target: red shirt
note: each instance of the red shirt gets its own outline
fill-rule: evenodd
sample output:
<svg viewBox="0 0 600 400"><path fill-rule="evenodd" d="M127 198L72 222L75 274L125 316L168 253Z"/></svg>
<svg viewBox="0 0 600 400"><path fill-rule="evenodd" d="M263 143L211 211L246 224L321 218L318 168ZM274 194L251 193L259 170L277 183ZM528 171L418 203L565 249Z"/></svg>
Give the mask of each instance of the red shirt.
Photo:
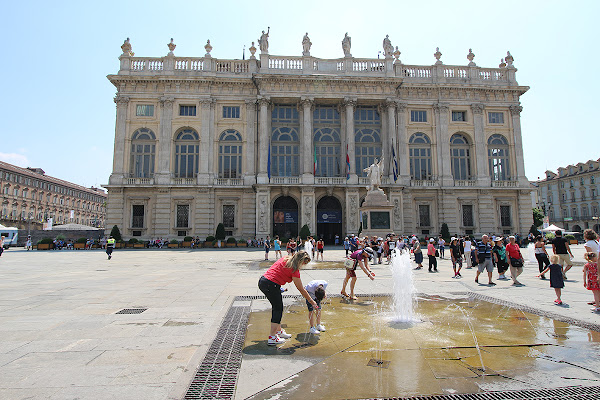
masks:
<svg viewBox="0 0 600 400"><path fill-rule="evenodd" d="M516 243L514 244L510 243L506 245L506 250L510 258L518 259L522 258L519 247Z"/></svg>
<svg viewBox="0 0 600 400"><path fill-rule="evenodd" d="M295 273L291 268L286 268L287 259L285 256L277 261L264 273L264 277L273 282L280 285L283 285L287 283L292 282L292 277L300 278L300 272L298 269Z"/></svg>

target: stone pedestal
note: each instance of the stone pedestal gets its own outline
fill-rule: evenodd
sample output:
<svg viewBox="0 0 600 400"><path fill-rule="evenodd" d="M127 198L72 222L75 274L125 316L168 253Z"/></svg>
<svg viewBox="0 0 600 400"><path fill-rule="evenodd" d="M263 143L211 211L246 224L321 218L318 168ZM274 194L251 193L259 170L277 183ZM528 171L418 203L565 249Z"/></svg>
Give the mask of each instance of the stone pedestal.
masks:
<svg viewBox="0 0 600 400"><path fill-rule="evenodd" d="M384 237L389 233L393 231L392 223L392 211L394 207L388 200L386 195L382 189L375 189L368 192L364 202L360 208L362 227L361 236L375 236Z"/></svg>

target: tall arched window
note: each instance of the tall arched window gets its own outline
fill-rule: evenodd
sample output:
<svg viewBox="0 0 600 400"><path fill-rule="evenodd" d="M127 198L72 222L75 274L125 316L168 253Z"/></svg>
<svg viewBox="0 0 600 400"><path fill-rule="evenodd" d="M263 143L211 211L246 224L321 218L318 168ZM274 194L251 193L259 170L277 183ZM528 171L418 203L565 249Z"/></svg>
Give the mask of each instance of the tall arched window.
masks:
<svg viewBox="0 0 600 400"><path fill-rule="evenodd" d="M410 137L409 142L409 158L411 179L416 180L428 180L432 179L431 143L429 137L425 134L421 132L417 132Z"/></svg>
<svg viewBox="0 0 600 400"><path fill-rule="evenodd" d="M314 137L317 162L315 176L326 177L336 177L341 175L340 158L340 150L341 142L339 133L336 129L328 128L317 129Z"/></svg>
<svg viewBox="0 0 600 400"><path fill-rule="evenodd" d="M361 129L356 132L355 139L355 149L356 155L355 159L356 165L356 170L358 175L366 176L367 172L362 171L374 163L375 158L381 159L381 152L382 148L381 143L381 138L379 132L375 130L366 128L367 129Z"/></svg>
<svg viewBox="0 0 600 400"><path fill-rule="evenodd" d="M156 135L149 128L141 128L133 132L131 144L130 173L133 177L146 178L152 177L154 173L155 161Z"/></svg>
<svg viewBox="0 0 600 400"><path fill-rule="evenodd" d="M340 131L340 126L341 120L340 115L336 108L332 106L316 106L313 115L313 126L315 153L316 162L315 169L315 176L326 177L337 177L342 175L340 159L341 148Z"/></svg>
<svg viewBox="0 0 600 400"><path fill-rule="evenodd" d="M196 176L198 172L199 156L199 136L197 132L190 128L182 129L176 136L175 147L175 176L179 178L192 178Z"/></svg>
<svg viewBox="0 0 600 400"><path fill-rule="evenodd" d="M451 167L454 180L467 180L471 178L470 144L466 136L462 134L453 134L450 140L451 162Z"/></svg>
<svg viewBox="0 0 600 400"><path fill-rule="evenodd" d="M273 129L271 148L271 176L299 176L299 136L296 128L283 127Z"/></svg>
<svg viewBox="0 0 600 400"><path fill-rule="evenodd" d="M488 142L488 152L489 170L492 180L499 181L510 180L509 153L509 147L507 139L503 136L499 134L494 134L489 137Z"/></svg>
<svg viewBox="0 0 600 400"><path fill-rule="evenodd" d="M219 178L237 178L241 177L242 155L242 138L239 132L232 129L224 131L220 136L219 141L219 156L218 158Z"/></svg>

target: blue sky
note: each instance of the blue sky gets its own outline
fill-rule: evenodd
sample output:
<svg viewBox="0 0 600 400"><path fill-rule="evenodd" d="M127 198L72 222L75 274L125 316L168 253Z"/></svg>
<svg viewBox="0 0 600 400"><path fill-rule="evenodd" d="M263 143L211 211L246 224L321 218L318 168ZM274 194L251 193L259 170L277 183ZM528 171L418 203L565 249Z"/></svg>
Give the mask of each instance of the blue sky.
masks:
<svg viewBox="0 0 600 400"><path fill-rule="evenodd" d="M598 38L597 19L600 9L599 1L506 1L498 2L464 1L349 1L255 2L230 0L207 5L199 1L147 1L57 2L35 1L9 2L3 6L4 21L0 28L4 44L0 70L4 79L0 107L0 159L21 166L41 167L50 175L86 186L105 184L111 172L115 121L114 88L105 77L118 72L122 41L129 36L136 56L165 56L171 36L177 45L175 54L181 56L203 56L205 40L210 39L214 48L211 54L218 58L241 58L244 44L247 48L270 25L270 53L276 55L301 55L303 34L308 32L312 42L311 55L323 58L337 58L343 55L340 43L346 31L352 38L352 55L362 58L376 58L386 33L402 53L400 58L405 64L432 65L436 46L443 53L442 60L447 65L466 65L468 49L472 47L478 66L496 67L508 49L515 59L518 83L532 88L521 99L524 110L521 114L526 173L529 179L542 177L546 169L555 170L560 166L599 158L596 120L591 117L597 112L596 97L600 90L596 69L600 59L594 38Z"/></svg>

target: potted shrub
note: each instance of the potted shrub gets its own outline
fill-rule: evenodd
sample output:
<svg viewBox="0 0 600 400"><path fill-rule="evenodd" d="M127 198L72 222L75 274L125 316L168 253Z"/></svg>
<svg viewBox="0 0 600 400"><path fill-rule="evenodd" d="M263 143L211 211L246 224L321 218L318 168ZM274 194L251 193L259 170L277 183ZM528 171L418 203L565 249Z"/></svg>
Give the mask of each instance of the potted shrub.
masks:
<svg viewBox="0 0 600 400"><path fill-rule="evenodd" d="M85 247L87 240L86 238L82 237L83 238L78 238L74 244L74 248L75 250L80 249L85 249Z"/></svg>
<svg viewBox="0 0 600 400"><path fill-rule="evenodd" d="M191 247L191 242L193 241L193 237L189 236L186 236L181 244L181 247Z"/></svg>
<svg viewBox="0 0 600 400"><path fill-rule="evenodd" d="M574 235L565 235L565 239L569 241L569 244L578 244L578 242Z"/></svg>
<svg viewBox="0 0 600 400"><path fill-rule="evenodd" d="M46 237L42 239L37 243L37 250L48 250L53 248L54 247L52 238Z"/></svg>
<svg viewBox="0 0 600 400"><path fill-rule="evenodd" d="M237 241L237 247L247 247L247 242L246 240L242 238Z"/></svg>
<svg viewBox="0 0 600 400"><path fill-rule="evenodd" d="M136 243L138 243L138 240L135 238L130 238L126 245L127 248L133 248Z"/></svg>
<svg viewBox="0 0 600 400"><path fill-rule="evenodd" d="M117 225L114 225L112 229L111 228L110 236L112 236L115 240L117 242L121 242L122 244L123 240L120 231Z"/></svg>
<svg viewBox="0 0 600 400"><path fill-rule="evenodd" d="M169 248L178 248L179 246L179 242L175 239L173 239L169 242L168 247Z"/></svg>
<svg viewBox="0 0 600 400"><path fill-rule="evenodd" d="M233 237L229 237L226 242L226 247L236 247L237 245L237 240Z"/></svg>
<svg viewBox="0 0 600 400"><path fill-rule="evenodd" d="M205 241L204 243L204 247L213 247L213 242L215 241L215 237L211 235L212 236L207 236Z"/></svg>
<svg viewBox="0 0 600 400"><path fill-rule="evenodd" d="M221 243L224 239L225 241L225 228L223 223L219 223L217 227L216 232L215 238L216 238L219 249L221 247Z"/></svg>
<svg viewBox="0 0 600 400"><path fill-rule="evenodd" d="M146 246L145 242L141 241L136 239L136 241L133 245L134 248L145 248Z"/></svg>

